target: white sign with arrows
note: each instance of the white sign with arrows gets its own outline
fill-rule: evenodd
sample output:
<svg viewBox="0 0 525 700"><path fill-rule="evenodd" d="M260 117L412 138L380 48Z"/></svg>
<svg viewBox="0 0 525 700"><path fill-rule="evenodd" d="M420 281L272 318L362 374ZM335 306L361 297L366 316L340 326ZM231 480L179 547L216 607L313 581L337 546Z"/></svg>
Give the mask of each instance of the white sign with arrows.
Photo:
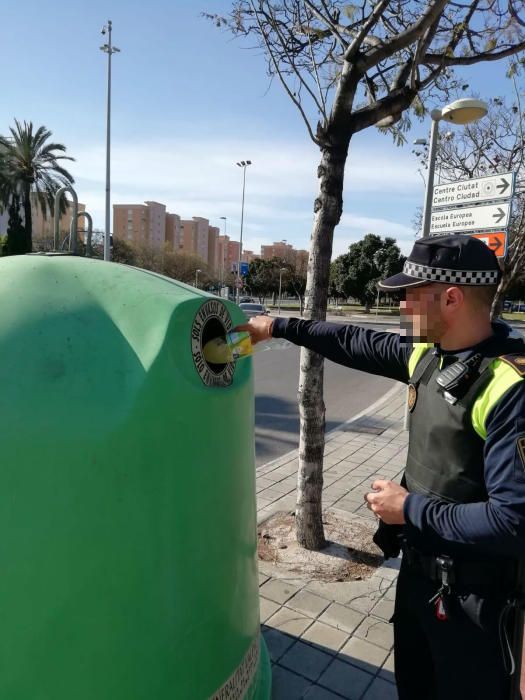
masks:
<svg viewBox="0 0 525 700"><path fill-rule="evenodd" d="M438 235L459 232L476 231L492 229L502 229L506 227L508 223L510 206L510 202L503 202L499 204L465 207L453 209L439 209L431 212L430 235Z"/></svg>
<svg viewBox="0 0 525 700"><path fill-rule="evenodd" d="M482 202L508 199L512 196L514 188L514 174L511 172L500 174L435 186L433 190L432 209L454 205L475 204Z"/></svg>

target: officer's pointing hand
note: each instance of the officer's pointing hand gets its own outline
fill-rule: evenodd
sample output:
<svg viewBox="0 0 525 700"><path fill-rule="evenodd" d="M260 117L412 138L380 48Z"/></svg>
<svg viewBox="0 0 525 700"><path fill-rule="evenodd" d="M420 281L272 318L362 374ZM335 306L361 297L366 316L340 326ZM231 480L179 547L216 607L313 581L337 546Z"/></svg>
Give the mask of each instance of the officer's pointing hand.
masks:
<svg viewBox="0 0 525 700"><path fill-rule="evenodd" d="M367 503L370 510L379 518L387 524L404 524L405 522L403 511L404 502L408 494L408 491L394 482L385 480L376 480L371 484L372 492L365 494L364 499Z"/></svg>
<svg viewBox="0 0 525 700"><path fill-rule="evenodd" d="M272 330L273 320L267 316L261 316L252 317L247 323L236 326L233 330L236 331L244 331L249 333L251 342L254 345L259 342L267 340L272 337Z"/></svg>

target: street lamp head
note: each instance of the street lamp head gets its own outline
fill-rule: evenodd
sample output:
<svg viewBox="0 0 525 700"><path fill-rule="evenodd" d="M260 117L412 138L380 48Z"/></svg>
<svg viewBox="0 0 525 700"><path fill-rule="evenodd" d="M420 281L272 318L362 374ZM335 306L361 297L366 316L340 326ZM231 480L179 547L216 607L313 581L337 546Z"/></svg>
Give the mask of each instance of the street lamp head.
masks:
<svg viewBox="0 0 525 700"><path fill-rule="evenodd" d="M415 139L413 142L414 145L420 145L424 146L427 145L427 140L423 138L417 138L419 139Z"/></svg>
<svg viewBox="0 0 525 700"><path fill-rule="evenodd" d="M225 216L221 216L220 219L225 220L228 218Z"/></svg>
<svg viewBox="0 0 525 700"><path fill-rule="evenodd" d="M464 98L455 101L441 109L440 119L456 124L462 125L477 121L486 115L488 111L488 106L481 100L470 98Z"/></svg>
<svg viewBox="0 0 525 700"><path fill-rule="evenodd" d="M249 160L245 161L243 160L241 161L236 163L237 165L237 166L245 168L253 163Z"/></svg>

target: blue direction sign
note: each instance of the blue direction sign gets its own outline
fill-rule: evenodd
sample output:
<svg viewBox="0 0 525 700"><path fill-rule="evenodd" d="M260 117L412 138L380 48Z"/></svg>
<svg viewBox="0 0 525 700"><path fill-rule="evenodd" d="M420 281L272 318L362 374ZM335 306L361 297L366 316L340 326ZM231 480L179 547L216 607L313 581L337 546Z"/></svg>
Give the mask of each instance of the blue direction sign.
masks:
<svg viewBox="0 0 525 700"><path fill-rule="evenodd" d="M240 275L244 277L248 275L249 267L249 263L247 262L241 262L240 265ZM237 275L238 262L233 262L232 265L232 272Z"/></svg>

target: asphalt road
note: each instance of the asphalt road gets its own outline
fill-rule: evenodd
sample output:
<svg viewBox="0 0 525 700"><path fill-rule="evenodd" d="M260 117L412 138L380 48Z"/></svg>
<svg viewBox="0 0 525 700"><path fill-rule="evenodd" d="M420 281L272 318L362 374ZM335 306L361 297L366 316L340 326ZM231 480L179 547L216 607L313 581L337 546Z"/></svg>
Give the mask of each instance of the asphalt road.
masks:
<svg viewBox="0 0 525 700"><path fill-rule="evenodd" d="M299 372L299 348L290 344L286 347L280 347L256 353L254 357L255 392L255 407L256 461L258 466L274 459L298 447L299 431L299 416L297 402L297 391ZM329 361L325 361L325 385L326 429L329 430L346 421L379 399L394 385L393 381L336 365Z"/></svg>

